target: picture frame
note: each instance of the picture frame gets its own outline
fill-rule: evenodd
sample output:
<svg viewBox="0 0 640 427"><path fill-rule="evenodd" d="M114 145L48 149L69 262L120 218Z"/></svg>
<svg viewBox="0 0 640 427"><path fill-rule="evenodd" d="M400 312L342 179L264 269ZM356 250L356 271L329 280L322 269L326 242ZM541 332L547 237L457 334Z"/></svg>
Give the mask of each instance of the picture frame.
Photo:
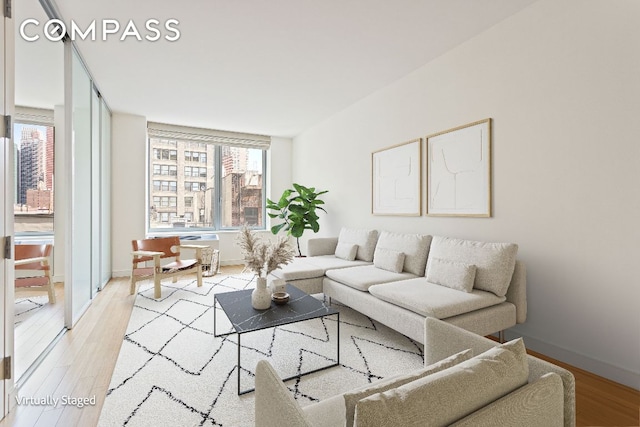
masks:
<svg viewBox="0 0 640 427"><path fill-rule="evenodd" d="M491 138L492 119L488 118L434 134L426 136L427 166L427 195L427 216L492 217L492 181Z"/></svg>
<svg viewBox="0 0 640 427"><path fill-rule="evenodd" d="M388 147L372 152L372 215L422 216L422 137L410 141Z"/></svg>

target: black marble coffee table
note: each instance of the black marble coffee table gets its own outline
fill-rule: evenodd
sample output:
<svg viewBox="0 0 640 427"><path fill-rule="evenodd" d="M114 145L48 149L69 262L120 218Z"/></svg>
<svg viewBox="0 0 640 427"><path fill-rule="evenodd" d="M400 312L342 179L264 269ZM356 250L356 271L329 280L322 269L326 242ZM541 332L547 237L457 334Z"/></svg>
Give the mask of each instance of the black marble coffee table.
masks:
<svg viewBox="0 0 640 427"><path fill-rule="evenodd" d="M293 286L288 284L286 290L290 297L289 303L282 305L277 305L272 302L271 307L265 310L255 310L251 304L251 297L252 289L216 294L214 298L214 337L218 337L237 334L237 369L238 391L239 395L251 392L256 389L241 390L240 380L241 366L241 335L250 332L332 315L337 315L337 359L336 363L304 373L283 379L285 381L339 365L340 346L339 341L340 324L339 311L327 306L322 302ZM216 313L215 306L218 303L230 321L234 330L233 332L216 334Z"/></svg>

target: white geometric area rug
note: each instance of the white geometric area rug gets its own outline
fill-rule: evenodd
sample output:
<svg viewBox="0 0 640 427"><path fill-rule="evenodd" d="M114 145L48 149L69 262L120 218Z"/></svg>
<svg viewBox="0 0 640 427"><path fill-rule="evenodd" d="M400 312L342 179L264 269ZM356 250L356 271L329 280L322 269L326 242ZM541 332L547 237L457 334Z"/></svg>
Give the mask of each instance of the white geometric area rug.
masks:
<svg viewBox="0 0 640 427"><path fill-rule="evenodd" d="M254 392L237 396L237 338L236 334L215 338L213 331L214 294L254 287L254 275L220 275L205 279L202 288L197 288L195 280L163 281L161 299L153 300L153 286L150 281L141 284L99 421L100 426L252 426L254 422ZM298 402L303 406L381 378L419 368L423 365L423 346L351 309L334 303L334 307L340 311L340 365L289 381L287 385ZM241 338L241 385L242 389L253 388L255 367L258 360L268 359L281 376L285 377L335 363L336 355L336 315L243 334ZM230 331L230 324L219 305L216 309L216 333Z"/></svg>
<svg viewBox="0 0 640 427"><path fill-rule="evenodd" d="M14 308L14 326L16 326L27 321L33 316L41 312L41 310L48 302L48 295L16 298Z"/></svg>

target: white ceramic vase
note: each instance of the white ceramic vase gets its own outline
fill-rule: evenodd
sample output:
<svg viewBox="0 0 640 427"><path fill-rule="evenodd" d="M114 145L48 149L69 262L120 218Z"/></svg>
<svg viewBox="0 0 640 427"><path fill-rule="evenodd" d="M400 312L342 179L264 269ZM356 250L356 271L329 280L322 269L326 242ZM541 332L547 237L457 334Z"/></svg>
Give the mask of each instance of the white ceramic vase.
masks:
<svg viewBox="0 0 640 427"><path fill-rule="evenodd" d="M253 308L257 310L264 310L268 309L271 305L271 294L267 287L267 279L259 276L256 280L256 287L253 291L251 296L251 300Z"/></svg>

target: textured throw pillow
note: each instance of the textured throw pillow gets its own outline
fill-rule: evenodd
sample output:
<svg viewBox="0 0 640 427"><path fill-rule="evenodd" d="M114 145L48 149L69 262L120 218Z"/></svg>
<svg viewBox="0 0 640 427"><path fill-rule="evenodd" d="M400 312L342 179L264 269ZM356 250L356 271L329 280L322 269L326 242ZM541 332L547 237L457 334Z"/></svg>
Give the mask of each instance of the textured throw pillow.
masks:
<svg viewBox="0 0 640 427"><path fill-rule="evenodd" d="M376 246L376 252L382 249L386 249L398 251L405 254L403 271L419 276L424 275L425 268L432 238L430 235L426 235L402 233L394 233L386 231L381 231Z"/></svg>
<svg viewBox="0 0 640 427"><path fill-rule="evenodd" d="M403 270L405 255L401 252L388 249L380 248L375 251L375 255L373 261L375 267L397 273L401 273Z"/></svg>
<svg viewBox="0 0 640 427"><path fill-rule="evenodd" d="M358 250L358 245L354 244L344 243L338 243L335 252L335 256L342 259L350 261L354 261Z"/></svg>
<svg viewBox="0 0 640 427"><path fill-rule="evenodd" d="M460 352L440 361L419 370L414 371L409 374L402 374L380 380L364 388L359 389L355 391L346 393L343 396L345 401L346 417L346 427L353 427L356 406L358 401L373 394L380 393L400 386L423 377L443 370L470 359L473 355L473 351L469 349Z"/></svg>
<svg viewBox="0 0 640 427"><path fill-rule="evenodd" d="M429 254L430 257L476 265L476 274L474 284L474 288L491 292L500 297L505 296L509 286L514 271L518 245L509 243L493 243L464 240L438 236L433 236Z"/></svg>
<svg viewBox="0 0 640 427"><path fill-rule="evenodd" d="M426 275L427 281L436 284L469 293L473 288L476 273L476 269L475 265L435 258L430 258L427 264Z"/></svg>
<svg viewBox="0 0 640 427"><path fill-rule="evenodd" d="M338 238L338 243L346 243L358 245L356 259L368 262L372 261L378 237L378 231L376 230L348 228L343 227L340 232Z"/></svg>
<svg viewBox="0 0 640 427"><path fill-rule="evenodd" d="M406 427L421 427L425 425L448 425L500 398L527 383L528 377L528 362L524 344L521 338L489 350L471 359L449 368L387 391L375 394L360 400L356 406L355 424L359 427L372 427L396 425Z"/></svg>

